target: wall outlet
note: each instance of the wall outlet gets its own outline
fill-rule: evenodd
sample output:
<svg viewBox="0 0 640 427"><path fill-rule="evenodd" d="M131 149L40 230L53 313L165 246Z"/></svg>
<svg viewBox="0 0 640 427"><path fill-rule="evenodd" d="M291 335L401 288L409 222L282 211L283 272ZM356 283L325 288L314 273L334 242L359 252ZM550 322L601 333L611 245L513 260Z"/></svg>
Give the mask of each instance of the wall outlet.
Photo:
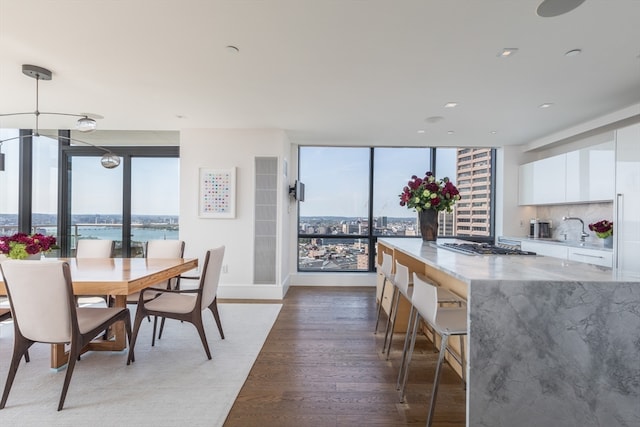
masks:
<svg viewBox="0 0 640 427"><path fill-rule="evenodd" d="M228 265L226 264L225 263L222 267L222 273L224 274L228 274Z"/></svg>

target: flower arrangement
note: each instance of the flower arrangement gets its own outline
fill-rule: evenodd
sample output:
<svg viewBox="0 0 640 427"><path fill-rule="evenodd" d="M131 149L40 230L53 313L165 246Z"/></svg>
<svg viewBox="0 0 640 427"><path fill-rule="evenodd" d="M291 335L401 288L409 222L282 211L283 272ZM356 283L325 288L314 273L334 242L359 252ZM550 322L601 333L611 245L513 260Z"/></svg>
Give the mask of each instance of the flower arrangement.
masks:
<svg viewBox="0 0 640 427"><path fill-rule="evenodd" d="M589 224L589 230L594 231L598 237L604 239L613 235L613 222L606 220L602 220L597 222Z"/></svg>
<svg viewBox="0 0 640 427"><path fill-rule="evenodd" d="M0 254L6 254L9 258L16 259L25 259L30 255L34 255L43 252L47 252L57 247L56 244L56 238L53 236L48 236L38 233L30 235L23 233L17 233L11 236L0 236Z"/></svg>
<svg viewBox="0 0 640 427"><path fill-rule="evenodd" d="M458 190L448 177L438 180L434 177L432 172L426 172L425 177L421 178L413 175L407 185L403 188L403 192L399 195L400 199L400 205L415 209L418 213L424 210L432 209L438 211L445 210L450 213L455 202L461 198Z"/></svg>

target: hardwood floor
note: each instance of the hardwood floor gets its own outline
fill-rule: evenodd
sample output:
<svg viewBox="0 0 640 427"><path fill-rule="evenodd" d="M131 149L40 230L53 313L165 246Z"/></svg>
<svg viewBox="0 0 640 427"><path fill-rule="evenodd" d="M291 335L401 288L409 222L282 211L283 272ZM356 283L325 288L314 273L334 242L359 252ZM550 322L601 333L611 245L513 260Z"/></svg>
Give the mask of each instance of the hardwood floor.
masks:
<svg viewBox="0 0 640 427"><path fill-rule="evenodd" d="M281 312L227 418L224 427L277 426L347 427L372 426L386 427L418 425L425 425L437 356L431 343L423 336L418 340L412 361L405 404L400 404L395 387L405 334L395 334L390 361L381 352L384 331L373 334L376 315L375 288L329 287L291 287L286 295ZM445 365L439 387L434 426L465 426L465 392L460 379L449 366Z"/></svg>

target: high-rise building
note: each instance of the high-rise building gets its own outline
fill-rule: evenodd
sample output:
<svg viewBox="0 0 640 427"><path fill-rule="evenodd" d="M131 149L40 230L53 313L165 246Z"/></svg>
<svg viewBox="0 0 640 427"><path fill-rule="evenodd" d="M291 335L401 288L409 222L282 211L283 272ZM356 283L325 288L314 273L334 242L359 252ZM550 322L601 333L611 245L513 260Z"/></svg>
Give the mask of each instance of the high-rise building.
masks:
<svg viewBox="0 0 640 427"><path fill-rule="evenodd" d="M491 166L491 148L459 148L457 152L457 174L456 185L462 198L456 205L454 222L455 222L455 235L478 236L490 236L490 226Z"/></svg>

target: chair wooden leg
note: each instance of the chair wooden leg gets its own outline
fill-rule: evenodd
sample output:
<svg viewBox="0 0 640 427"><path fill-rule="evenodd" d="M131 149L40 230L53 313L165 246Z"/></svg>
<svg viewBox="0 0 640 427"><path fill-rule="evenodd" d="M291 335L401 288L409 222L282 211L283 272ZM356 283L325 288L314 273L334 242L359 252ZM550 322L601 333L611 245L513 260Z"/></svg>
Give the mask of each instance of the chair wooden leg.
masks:
<svg viewBox="0 0 640 427"><path fill-rule="evenodd" d="M217 296L213 301L209 308L212 312L218 329L221 337L221 339L225 339L224 333L222 327L218 309L217 302Z"/></svg>
<svg viewBox="0 0 640 427"><path fill-rule="evenodd" d="M128 314L124 319L126 335L127 335L127 339L129 343L129 349L127 361L128 366L131 362L135 362L135 358L134 354L133 349L131 346L132 332L130 316Z"/></svg>
<svg viewBox="0 0 640 427"><path fill-rule="evenodd" d="M157 327L157 321L158 317L156 316L154 316L153 328L152 339L152 347L155 346L155 339ZM147 317L149 317L148 315ZM164 318L163 319L164 321Z"/></svg>
<svg viewBox="0 0 640 427"><path fill-rule="evenodd" d="M62 410L66 396L76 362L80 354L82 346L78 339L74 339L71 344L68 362L66 370L65 378L57 410L60 411Z"/></svg>
<svg viewBox="0 0 640 427"><path fill-rule="evenodd" d="M159 331L158 335L158 339L162 339L161 338L163 331L166 317L162 317Z"/></svg>
<svg viewBox="0 0 640 427"><path fill-rule="evenodd" d="M21 336L17 335L14 341L14 349L10 366L8 372L2 397L0 401L0 409L4 409L10 391L17 372L20 361L23 356L27 359L28 349L34 342L29 340ZM18 334L18 330L14 333Z"/></svg>
<svg viewBox="0 0 640 427"><path fill-rule="evenodd" d="M139 307L135 318L133 329L129 344L129 348L128 363L132 362L134 357L134 349L137 338L138 333L141 322L144 315L140 314L142 309Z"/></svg>
<svg viewBox="0 0 640 427"><path fill-rule="evenodd" d="M196 319L192 322L198 331L207 356L210 361L212 359L207 341L202 320L201 312L200 312L196 314Z"/></svg>

